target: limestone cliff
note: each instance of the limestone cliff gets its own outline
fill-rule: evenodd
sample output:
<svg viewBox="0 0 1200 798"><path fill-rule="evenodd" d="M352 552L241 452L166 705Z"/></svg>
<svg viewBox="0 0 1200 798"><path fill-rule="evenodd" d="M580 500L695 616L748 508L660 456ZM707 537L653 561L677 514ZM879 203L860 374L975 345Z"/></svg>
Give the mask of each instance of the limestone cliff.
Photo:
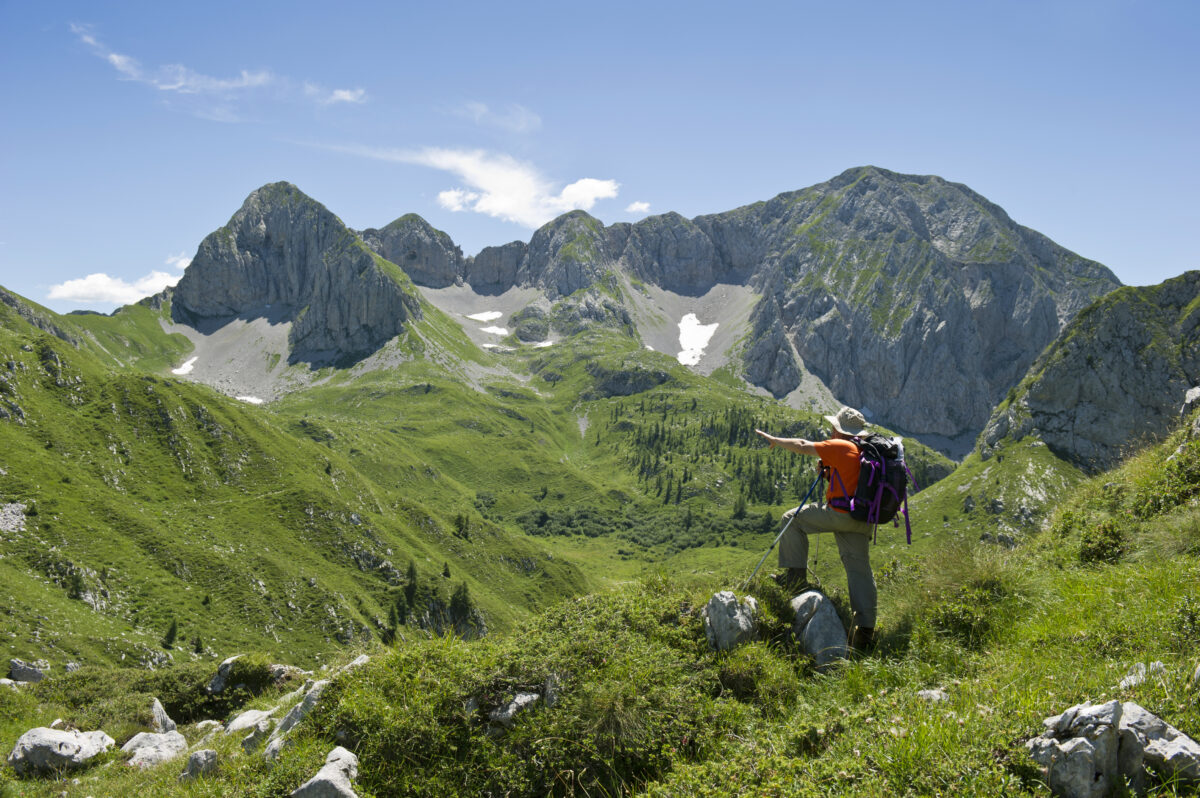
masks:
<svg viewBox="0 0 1200 798"><path fill-rule="evenodd" d="M1179 420L1179 412L1188 390L1200 382L1200 272L1193 271L1153 287L1123 287L1083 310L1037 360L1021 384L993 414L980 438L980 452L988 458L1005 439L1019 440L1030 434L1040 438L1058 455L1093 473L1113 466L1133 448L1166 434Z"/></svg>
<svg viewBox="0 0 1200 798"><path fill-rule="evenodd" d="M401 331L408 320L420 318L420 303L408 278L393 264L375 254L331 212L289 183L274 183L254 191L226 225L205 238L175 290L171 313L177 322L215 326L235 318L267 318L274 322L289 323L290 361L321 365L356 360L372 352Z"/></svg>
<svg viewBox="0 0 1200 798"><path fill-rule="evenodd" d="M406 214L379 230L371 229L362 231L359 235L372 250L387 260L400 266L416 284L439 288L462 282L463 257L461 250L447 234L434 228L417 214Z"/></svg>

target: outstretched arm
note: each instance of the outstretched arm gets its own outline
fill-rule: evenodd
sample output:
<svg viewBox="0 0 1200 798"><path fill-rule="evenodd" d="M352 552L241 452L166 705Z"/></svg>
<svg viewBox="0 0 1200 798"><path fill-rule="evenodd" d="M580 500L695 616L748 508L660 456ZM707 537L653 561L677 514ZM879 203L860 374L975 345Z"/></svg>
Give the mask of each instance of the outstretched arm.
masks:
<svg viewBox="0 0 1200 798"><path fill-rule="evenodd" d="M793 438L781 438L773 436L756 428L755 432L765 440L767 441L769 447L779 446L781 448L800 454L810 456L818 456L817 452L812 442L805 439Z"/></svg>

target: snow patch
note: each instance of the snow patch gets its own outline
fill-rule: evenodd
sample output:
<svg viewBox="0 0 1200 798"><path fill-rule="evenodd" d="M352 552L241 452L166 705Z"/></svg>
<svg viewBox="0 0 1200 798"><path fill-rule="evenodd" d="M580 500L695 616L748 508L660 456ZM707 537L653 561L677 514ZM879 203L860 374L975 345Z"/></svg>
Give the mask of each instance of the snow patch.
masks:
<svg viewBox="0 0 1200 798"><path fill-rule="evenodd" d="M505 336L509 334L507 328L492 326L487 327L481 328L482 331L493 334Z"/></svg>
<svg viewBox="0 0 1200 798"><path fill-rule="evenodd" d="M495 321L505 315L499 311L487 311L469 315L466 318L476 321L485 322Z"/></svg>
<svg viewBox="0 0 1200 798"><path fill-rule="evenodd" d="M514 351L512 348L503 346L497 344L491 343L482 344L483 348L492 350L500 352L510 352Z"/></svg>
<svg viewBox="0 0 1200 798"><path fill-rule="evenodd" d="M189 374L193 370L194 366L198 359L198 357L192 357L176 369L172 369L172 373L180 376Z"/></svg>
<svg viewBox="0 0 1200 798"><path fill-rule="evenodd" d="M258 397L246 395L235 396L237 400L256 405L260 405L264 403L264 400Z"/></svg>
<svg viewBox="0 0 1200 798"><path fill-rule="evenodd" d="M554 341L550 340L545 340L547 341L538 342L531 345L535 348L544 348L549 347L553 345Z"/></svg>
<svg viewBox="0 0 1200 798"><path fill-rule="evenodd" d="M679 340L682 351L678 352L677 359L681 365L697 365L719 324L702 325L695 313L687 313L679 323Z"/></svg>

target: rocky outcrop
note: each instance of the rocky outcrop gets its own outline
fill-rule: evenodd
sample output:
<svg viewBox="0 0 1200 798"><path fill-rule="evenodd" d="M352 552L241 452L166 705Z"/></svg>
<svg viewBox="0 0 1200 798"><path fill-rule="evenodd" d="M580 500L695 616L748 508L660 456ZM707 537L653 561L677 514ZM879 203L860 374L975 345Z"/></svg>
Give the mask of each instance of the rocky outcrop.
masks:
<svg viewBox="0 0 1200 798"><path fill-rule="evenodd" d="M706 637L710 646L717 650L729 650L744 642L754 640L757 634L757 624L756 617L758 609L756 600L748 595L741 603L732 591L722 591L715 594L706 605L702 612Z"/></svg>
<svg viewBox="0 0 1200 798"><path fill-rule="evenodd" d="M82 767L90 760L113 746L116 742L102 731L80 732L41 727L30 730L20 737L6 761L19 776L50 773Z"/></svg>
<svg viewBox="0 0 1200 798"><path fill-rule="evenodd" d="M779 305L774 296L766 296L756 307L751 316L752 328L750 342L744 354L745 377L751 383L765 388L778 398L789 393L800 385L802 376L796 358L794 349L786 335Z"/></svg>
<svg viewBox="0 0 1200 798"><path fill-rule="evenodd" d="M234 318L266 318L274 322L290 322L290 361L320 364L344 362L365 357L401 331L408 320L420 318L420 303L410 282L396 266L375 254L333 214L289 183L275 183L254 191L227 225L206 237L175 289L171 312L176 321L193 325L217 326Z"/></svg>
<svg viewBox="0 0 1200 798"><path fill-rule="evenodd" d="M472 289L481 294L499 294L518 284L518 274L528 251L528 245L520 241L515 241L501 246L486 247L473 258L468 260L464 269L465 280L470 283Z"/></svg>
<svg viewBox="0 0 1200 798"><path fill-rule="evenodd" d="M158 698L154 698L151 708L151 714L152 718L151 725L153 729L156 733L165 733L172 732L177 730L177 724L169 716L161 702Z"/></svg>
<svg viewBox="0 0 1200 798"><path fill-rule="evenodd" d="M980 451L986 459L1006 440L1019 440L1031 434L1045 442L1056 454L1093 473L1113 466L1134 446L1164 436L1178 423L1180 403L1200 378L1200 272L1190 272L1154 287L1124 287L1082 311L1035 363L1010 400L995 411L980 439Z"/></svg>
<svg viewBox="0 0 1200 798"><path fill-rule="evenodd" d="M358 233L364 242L375 252L387 260L400 266L415 284L438 288L462 282L463 258L461 250L447 234L434 228L417 214L406 214L381 229L368 229Z"/></svg>

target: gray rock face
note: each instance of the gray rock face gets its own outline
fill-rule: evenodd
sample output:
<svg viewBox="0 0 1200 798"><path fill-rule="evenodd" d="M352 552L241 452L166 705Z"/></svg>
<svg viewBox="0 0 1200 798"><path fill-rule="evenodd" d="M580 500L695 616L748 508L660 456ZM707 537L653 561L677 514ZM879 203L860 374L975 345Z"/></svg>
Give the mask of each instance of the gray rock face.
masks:
<svg viewBox="0 0 1200 798"><path fill-rule="evenodd" d="M752 641L757 636L757 601L748 595L741 603L732 591L720 591L713 596L702 611L706 636L710 646L718 650L729 650L744 642Z"/></svg>
<svg viewBox="0 0 1200 798"><path fill-rule="evenodd" d="M386 259L400 266L415 284L438 288L462 282L464 261L461 250L446 233L435 229L419 216L409 213L379 230L373 229L364 230L359 234L368 247Z"/></svg>
<svg viewBox="0 0 1200 798"><path fill-rule="evenodd" d="M216 751L212 749L204 749L192 753L189 758L184 770L179 777L179 782L185 782L216 773L218 766L218 756Z"/></svg>
<svg viewBox="0 0 1200 798"><path fill-rule="evenodd" d="M616 260L604 227L598 220L582 211L573 211L549 222L534 233L517 275L518 284L540 287L552 298L564 297L595 283Z"/></svg>
<svg viewBox="0 0 1200 798"><path fill-rule="evenodd" d="M358 759L353 753L339 745L328 754L325 764L314 777L291 793L292 798L356 798L351 782L358 776Z"/></svg>
<svg viewBox="0 0 1200 798"><path fill-rule="evenodd" d="M791 604L794 615L792 631L805 652L814 657L818 669L824 669L835 661L848 655L847 633L831 601L819 591L807 591L792 599Z"/></svg>
<svg viewBox="0 0 1200 798"><path fill-rule="evenodd" d="M174 292L172 314L176 321L201 326L217 326L236 317L259 318L290 323L291 362L326 364L364 357L401 331L406 320L421 317L420 303L408 279L396 268L376 256L332 213L288 183L275 183L254 191L227 225L205 238Z"/></svg>
<svg viewBox="0 0 1200 798"><path fill-rule="evenodd" d="M786 334L781 318L781 310L775 296L767 296L757 306L751 316L751 341L745 353L744 360L746 379L753 384L764 387L778 398L792 391L800 384L801 376L794 349Z"/></svg>
<svg viewBox="0 0 1200 798"><path fill-rule="evenodd" d="M476 292L484 294L499 294L518 284L518 273L528 251L528 245L520 241L514 241L502 246L485 248L473 259L468 259L464 268L465 278Z"/></svg>
<svg viewBox="0 0 1200 798"><path fill-rule="evenodd" d="M993 414L980 439L980 450L986 459L1005 439L1019 440L1030 434L1041 438L1056 454L1093 473L1114 466L1130 446L1164 436L1178 421L1179 407L1200 370L1200 309L1193 301L1200 296L1200 272L1190 272L1154 287L1124 287L1083 311L1034 364L1013 401Z"/></svg>
<svg viewBox="0 0 1200 798"><path fill-rule="evenodd" d="M187 742L183 735L176 731L160 734L145 732L137 734L122 747L122 751L133 754L128 763L130 767L146 769L175 758L187 750Z"/></svg>
<svg viewBox="0 0 1200 798"><path fill-rule="evenodd" d="M21 682L39 682L45 678L50 668L49 663L43 660L38 660L32 663L28 663L18 659L11 659L9 675L13 680Z"/></svg>
<svg viewBox="0 0 1200 798"><path fill-rule="evenodd" d="M85 732L58 730L43 727L30 730L21 736L7 759L8 763L19 776L48 773L81 767L97 755L112 747L116 742L102 731Z"/></svg>

